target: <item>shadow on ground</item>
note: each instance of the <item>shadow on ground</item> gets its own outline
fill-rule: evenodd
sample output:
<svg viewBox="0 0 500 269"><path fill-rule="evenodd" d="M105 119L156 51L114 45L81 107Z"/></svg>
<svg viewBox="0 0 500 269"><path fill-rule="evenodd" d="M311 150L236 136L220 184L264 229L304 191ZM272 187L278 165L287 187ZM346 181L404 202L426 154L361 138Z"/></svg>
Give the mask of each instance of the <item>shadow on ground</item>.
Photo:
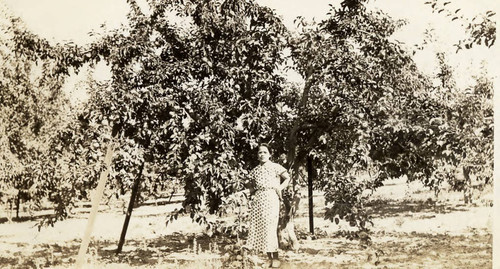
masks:
<svg viewBox="0 0 500 269"><path fill-rule="evenodd" d="M112 242L108 240L98 241L90 241L88 253L88 264L97 263L102 264L123 263L133 267L140 266L153 266L159 263L164 264L173 263L181 265L194 260L197 255L203 252L217 253L220 258L227 252L231 252L233 247L229 249L225 246L233 246L236 244L236 239L227 237L219 236L210 237L206 235L196 236L193 234L188 235L177 233L160 237L155 239L133 240L127 240L120 254L116 254L117 242ZM71 267L75 261L81 244L80 240L74 240L65 242L61 244L43 244L37 245L33 251L9 251L0 256L0 267L19 268L37 268L61 266L66 267ZM26 244L21 245L17 244L17 249L24 248L30 247Z"/></svg>
<svg viewBox="0 0 500 269"><path fill-rule="evenodd" d="M296 252L283 252L283 268L356 268L362 265L368 268L422 268L438 268L446 263L453 268L491 268L491 236L473 232L458 236L443 234L406 233L377 233L372 235L373 244L367 248L362 248L358 241L350 241L340 236L314 237L301 241L301 248ZM122 252L116 255L117 242L106 240L92 241L89 247L88 264L107 265L111 268L118 263L126 267L197 268L241 268L242 261L236 239L221 235L210 237L206 235L174 233L173 234L150 239L127 240ZM68 268L73 266L80 246L80 239L50 244L12 244L12 248L4 253L0 253L0 268L50 268L57 267ZM440 203L430 200L406 200L380 199L371 201L366 205L370 213L374 218L406 217L418 212L428 216L469 210L467 206ZM194 266L201 253L211 254L220 266ZM9 242L3 242L0 237L0 244L8 247ZM151 215L140 216L147 217Z"/></svg>
<svg viewBox="0 0 500 269"><path fill-rule="evenodd" d="M338 237L309 240L301 240L301 247L297 252L289 251L283 252L283 261L282 268L339 268L356 268L362 265L371 268L419 268L435 268L447 263L454 268L488 268L491 264L491 235L479 234L458 235L415 233L381 233L374 235L374 243L368 247L361 247L357 242ZM134 240L127 241L122 253L116 255L116 242L105 241L92 241L89 247L88 264L110 268L116 265L123 265L127 268L145 267L152 268L158 267L165 268L241 268L241 258L236 259L236 253L232 250L236 243L235 239L220 236L214 237L177 234L173 234L154 239ZM79 239L59 244L42 244L30 251L27 246L18 246L20 250L0 255L0 267L13 268L50 268L57 267L68 268L73 266L80 244ZM214 267L214 263L207 263L201 267L197 260L204 257L202 252L212 254L218 265ZM265 258L259 264L265 266ZM198 251L194 250L195 241ZM214 249L214 245L218 246L218 251Z"/></svg>
<svg viewBox="0 0 500 269"><path fill-rule="evenodd" d="M376 199L378 200L373 200L367 203L366 206L370 215L375 218L384 218L402 216L409 216L414 213L422 213L445 214L454 212L459 211L467 211L467 207L464 205L457 205L442 203L438 203L432 200L403 200L403 201L387 199Z"/></svg>

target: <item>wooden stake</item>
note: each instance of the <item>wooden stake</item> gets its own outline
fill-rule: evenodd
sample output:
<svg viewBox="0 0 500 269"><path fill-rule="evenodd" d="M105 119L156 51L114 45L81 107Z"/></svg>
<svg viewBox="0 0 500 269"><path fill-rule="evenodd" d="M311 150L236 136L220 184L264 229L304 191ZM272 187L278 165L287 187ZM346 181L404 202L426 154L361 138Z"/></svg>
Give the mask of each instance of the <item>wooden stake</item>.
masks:
<svg viewBox="0 0 500 269"><path fill-rule="evenodd" d="M76 262L75 268L81 268L85 262L85 258L90 240L90 238L101 199L102 198L106 182L110 171L110 167L113 153L113 146L111 141L108 145L106 153L104 160L105 170L101 172L99 180L98 185L92 198L92 206L90 214L79 251L78 256Z"/></svg>
<svg viewBox="0 0 500 269"><path fill-rule="evenodd" d="M132 213L134 204L137 196L139 192L139 187L143 170L144 166L144 161L139 169L139 173L134 182L130 199L125 219L120 238L116 252L116 255L120 253L124 244L127 230Z"/></svg>

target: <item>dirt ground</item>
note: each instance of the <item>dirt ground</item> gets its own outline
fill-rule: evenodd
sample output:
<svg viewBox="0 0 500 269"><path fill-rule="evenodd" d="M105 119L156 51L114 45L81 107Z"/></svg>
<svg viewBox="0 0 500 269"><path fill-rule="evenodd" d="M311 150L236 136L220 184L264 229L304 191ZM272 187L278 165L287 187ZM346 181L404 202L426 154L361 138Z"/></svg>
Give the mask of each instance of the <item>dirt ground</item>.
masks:
<svg viewBox="0 0 500 269"><path fill-rule="evenodd" d="M319 192L315 196L315 218L316 236L307 236L308 220L305 205L299 212L295 221L296 231L300 238L300 248L296 251L281 251L282 268L471 268L492 268L492 194L487 192L478 197L475 205L463 205L461 193L442 193L436 198L433 192L427 191L416 183L408 184L399 179L391 181L374 194L370 202L370 209L374 217L372 244L365 248L357 241L350 241L339 235L339 231L350 229L346 223L335 224L321 218L324 200ZM123 223L124 216L120 209L103 206L96 221L85 268L263 268L268 266L263 256L242 257L238 250L236 239L219 236L206 236L203 228L186 217L182 217L165 227L166 215L181 204L173 204L141 206L135 209L129 225L126 243L121 254L116 255L115 251ZM84 211L75 216L38 232L36 220L7 223L0 213L0 268L67 268L74 265L88 216Z"/></svg>

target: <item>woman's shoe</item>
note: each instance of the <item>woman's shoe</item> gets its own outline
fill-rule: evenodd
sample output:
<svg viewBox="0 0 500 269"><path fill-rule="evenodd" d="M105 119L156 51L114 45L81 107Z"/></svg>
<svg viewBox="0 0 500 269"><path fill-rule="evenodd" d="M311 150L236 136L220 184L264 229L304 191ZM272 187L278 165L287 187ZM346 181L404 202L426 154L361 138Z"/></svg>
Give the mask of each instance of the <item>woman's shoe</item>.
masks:
<svg viewBox="0 0 500 269"><path fill-rule="evenodd" d="M281 262L279 260L275 259L273 259L271 263L271 267L274 268L279 268L281 264Z"/></svg>

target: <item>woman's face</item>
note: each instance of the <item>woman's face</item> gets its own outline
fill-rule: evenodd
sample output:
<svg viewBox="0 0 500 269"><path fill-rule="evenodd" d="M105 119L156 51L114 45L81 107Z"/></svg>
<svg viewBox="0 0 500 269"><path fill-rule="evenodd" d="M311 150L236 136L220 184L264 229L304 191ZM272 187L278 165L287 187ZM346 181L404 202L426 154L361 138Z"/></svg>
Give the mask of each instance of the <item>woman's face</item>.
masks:
<svg viewBox="0 0 500 269"><path fill-rule="evenodd" d="M258 158L260 163L264 163L270 160L270 154L268 148L264 146L260 146L258 150Z"/></svg>

